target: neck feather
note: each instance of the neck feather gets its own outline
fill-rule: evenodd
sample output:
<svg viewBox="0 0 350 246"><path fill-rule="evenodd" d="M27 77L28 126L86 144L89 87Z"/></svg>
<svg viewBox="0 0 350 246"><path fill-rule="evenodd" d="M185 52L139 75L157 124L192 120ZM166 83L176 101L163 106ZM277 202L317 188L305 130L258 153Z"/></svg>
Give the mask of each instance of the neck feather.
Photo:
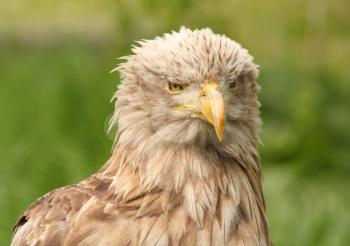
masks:
<svg viewBox="0 0 350 246"><path fill-rule="evenodd" d="M116 199L122 204L126 204L140 197L156 193L167 197L162 199L161 207L165 212L172 207L182 202L192 220L200 227L205 223L205 214L217 214L219 210L225 218L231 218L230 223L238 223L238 217L243 217L248 221L253 221L258 235L267 238L267 228L265 214L265 207L261 183L260 161L255 146L242 146L235 144L227 144L223 146L224 155L214 147L209 145L205 147L193 145L183 146L157 146L157 148L140 148L140 146L148 146L147 143L136 146L123 146L117 142L114 147L113 155L97 175L111 179L110 191L116 195ZM226 217L225 212L234 214Z"/></svg>

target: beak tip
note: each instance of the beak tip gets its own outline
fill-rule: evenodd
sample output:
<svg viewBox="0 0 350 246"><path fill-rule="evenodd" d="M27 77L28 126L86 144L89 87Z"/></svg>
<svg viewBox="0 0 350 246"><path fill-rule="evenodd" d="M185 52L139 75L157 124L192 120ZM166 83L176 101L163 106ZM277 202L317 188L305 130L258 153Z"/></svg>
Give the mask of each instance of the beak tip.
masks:
<svg viewBox="0 0 350 246"><path fill-rule="evenodd" d="M223 136L223 132L221 131L217 132L216 133L216 134L218 138L219 142L222 142Z"/></svg>
<svg viewBox="0 0 350 246"><path fill-rule="evenodd" d="M220 118L218 123L214 124L215 131L218 138L220 142L222 141L224 134L224 123L225 121L223 116L222 118Z"/></svg>

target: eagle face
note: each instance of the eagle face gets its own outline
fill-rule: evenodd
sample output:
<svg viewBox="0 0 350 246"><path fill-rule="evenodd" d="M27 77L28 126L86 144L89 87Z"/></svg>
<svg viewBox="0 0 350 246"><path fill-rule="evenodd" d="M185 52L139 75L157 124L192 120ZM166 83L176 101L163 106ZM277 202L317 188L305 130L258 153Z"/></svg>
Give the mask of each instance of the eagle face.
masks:
<svg viewBox="0 0 350 246"><path fill-rule="evenodd" d="M153 146L157 144L185 144L214 145L218 148L232 139L249 134L252 141L258 141L258 130L260 125L259 112L259 105L256 95L260 87L255 82L258 73L257 67L252 61L252 57L239 44L224 36L215 34L209 29L191 30L183 28L179 31L149 40L138 41L139 46L135 46L132 50L134 54L125 58L126 62L120 65L117 69L121 74L122 82L116 96L118 99L116 105L117 111L113 120L118 123L119 132L124 132L118 142L129 142L134 138L136 143L148 139Z"/></svg>

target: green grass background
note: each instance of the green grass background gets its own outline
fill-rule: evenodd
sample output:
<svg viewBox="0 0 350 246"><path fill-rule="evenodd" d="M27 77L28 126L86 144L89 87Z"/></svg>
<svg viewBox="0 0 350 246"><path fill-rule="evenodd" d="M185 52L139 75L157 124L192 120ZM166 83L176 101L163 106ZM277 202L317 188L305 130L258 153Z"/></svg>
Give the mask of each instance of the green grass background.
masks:
<svg viewBox="0 0 350 246"><path fill-rule="evenodd" d="M0 206L0 245L9 245L14 221L32 200L57 187L77 182L97 170L110 156L113 136L105 131L114 106L109 102L120 78L108 72L119 62L114 58L130 54L130 46L135 40L153 37L185 25L192 28L211 27L215 32L222 33L241 43L255 56L255 60L261 67L259 82L263 89L260 94L264 124L262 135L264 145L259 146L263 161L265 193L272 240L277 245L350 245L350 58L350 22L348 16L350 4L344 1L318 0L296 1L278 0L265 1L221 0L216 1L154 0L143 1L41 0L0 2Z"/></svg>

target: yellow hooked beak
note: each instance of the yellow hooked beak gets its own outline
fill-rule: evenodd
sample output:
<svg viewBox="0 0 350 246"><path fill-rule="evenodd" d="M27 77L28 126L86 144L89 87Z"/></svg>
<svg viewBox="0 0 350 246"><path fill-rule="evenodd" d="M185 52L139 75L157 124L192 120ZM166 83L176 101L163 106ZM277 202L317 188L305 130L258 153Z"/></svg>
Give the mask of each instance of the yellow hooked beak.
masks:
<svg viewBox="0 0 350 246"><path fill-rule="evenodd" d="M221 141L223 137L224 127L225 116L224 107L224 102L222 94L219 90L219 85L216 83L209 83L205 85L200 94L200 111L209 123L210 123L214 126L218 139Z"/></svg>
<svg viewBox="0 0 350 246"><path fill-rule="evenodd" d="M189 105L177 106L176 109L181 109L193 111L200 114L200 118L209 122L214 128L219 141L221 141L223 137L224 129L225 114L224 109L224 102L222 94L219 90L220 90L219 83L211 82L206 84L199 94L199 97L195 105Z"/></svg>

